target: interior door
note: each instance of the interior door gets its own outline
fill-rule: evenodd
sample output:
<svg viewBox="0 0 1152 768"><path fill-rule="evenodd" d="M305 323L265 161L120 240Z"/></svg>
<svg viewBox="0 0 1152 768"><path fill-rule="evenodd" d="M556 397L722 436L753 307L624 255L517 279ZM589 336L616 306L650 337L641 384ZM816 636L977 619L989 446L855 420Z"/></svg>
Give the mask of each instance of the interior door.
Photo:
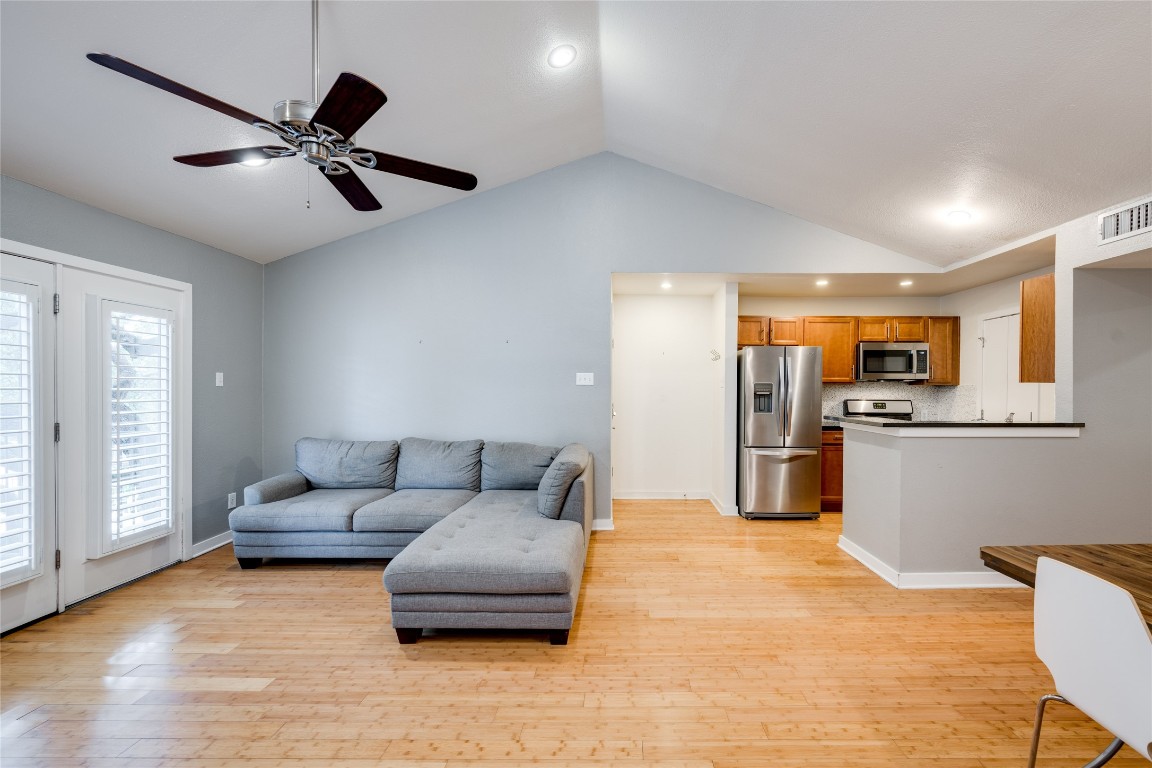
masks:
<svg viewBox="0 0 1152 768"><path fill-rule="evenodd" d="M1004 421L1010 418L1015 422L1049 420L1054 417L1054 385L1019 382L1020 315L1015 313L984 320L982 326L983 343L980 394L982 418L991 421Z"/></svg>
<svg viewBox="0 0 1152 768"><path fill-rule="evenodd" d="M176 418L187 395L183 386L181 324L182 295L178 290L86 270L64 268L60 280L61 329L60 441L61 600L65 607L181 560L182 556L186 482L180 435L185 426Z"/></svg>
<svg viewBox="0 0 1152 768"><path fill-rule="evenodd" d="M55 418L55 317L53 310L56 274L55 265L3 253L0 257L0 393L0 584L0 632L9 630L58 611L58 587L55 488L56 481Z"/></svg>

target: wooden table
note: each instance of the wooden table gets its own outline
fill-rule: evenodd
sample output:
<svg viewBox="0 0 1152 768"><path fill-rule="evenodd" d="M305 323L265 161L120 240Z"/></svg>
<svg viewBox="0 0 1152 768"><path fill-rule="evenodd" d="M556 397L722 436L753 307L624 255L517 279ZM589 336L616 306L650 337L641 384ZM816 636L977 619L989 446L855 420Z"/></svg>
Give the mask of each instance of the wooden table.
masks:
<svg viewBox="0 0 1152 768"><path fill-rule="evenodd" d="M1046 556L1086 571L1122 587L1132 594L1147 623L1152 629L1152 544L1096 544L1090 545L1052 545L986 546L980 548L981 558L986 566L1030 586L1035 587L1036 564L1039 556Z"/></svg>

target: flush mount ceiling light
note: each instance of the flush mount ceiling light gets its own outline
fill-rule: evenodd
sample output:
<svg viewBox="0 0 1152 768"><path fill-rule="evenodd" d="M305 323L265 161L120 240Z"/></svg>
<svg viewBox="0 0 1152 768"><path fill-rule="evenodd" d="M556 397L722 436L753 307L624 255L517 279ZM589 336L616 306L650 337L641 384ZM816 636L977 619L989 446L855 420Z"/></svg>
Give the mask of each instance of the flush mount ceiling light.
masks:
<svg viewBox="0 0 1152 768"><path fill-rule="evenodd" d="M661 282L660 287L665 290L668 290L672 288L672 283L666 280Z"/></svg>
<svg viewBox="0 0 1152 768"><path fill-rule="evenodd" d="M563 68L569 66L576 58L577 52L574 46L567 44L559 46L552 50L547 59L549 65L554 68Z"/></svg>
<svg viewBox="0 0 1152 768"><path fill-rule="evenodd" d="M971 221L972 215L969 211L963 210L952 210L947 215L947 219L951 224L958 225L966 224Z"/></svg>
<svg viewBox="0 0 1152 768"><path fill-rule="evenodd" d="M902 287L907 287L913 285L913 281L911 280L903 280L898 284Z"/></svg>
<svg viewBox="0 0 1152 768"><path fill-rule="evenodd" d="M819 287L826 287L830 282L826 279L817 279L815 285Z"/></svg>

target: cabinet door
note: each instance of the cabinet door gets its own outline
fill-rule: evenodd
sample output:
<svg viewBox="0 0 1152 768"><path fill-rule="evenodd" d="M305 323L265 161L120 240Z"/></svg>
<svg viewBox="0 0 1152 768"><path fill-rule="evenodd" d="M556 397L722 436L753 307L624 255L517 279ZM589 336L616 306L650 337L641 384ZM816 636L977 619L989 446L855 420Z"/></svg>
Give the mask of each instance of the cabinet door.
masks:
<svg viewBox="0 0 1152 768"><path fill-rule="evenodd" d="M926 338L926 317L895 317L891 319L892 340L902 342L923 342Z"/></svg>
<svg viewBox="0 0 1152 768"><path fill-rule="evenodd" d="M804 317L803 322L803 338L806 345L823 347L823 383L850 383L855 381L855 355L856 317Z"/></svg>
<svg viewBox="0 0 1152 768"><path fill-rule="evenodd" d="M841 512L843 504L843 431L827 430L822 433L821 492L821 512Z"/></svg>
<svg viewBox="0 0 1152 768"><path fill-rule="evenodd" d="M931 378L926 382L930 385L958 385L960 381L959 317L928 317L927 321L930 350L930 372Z"/></svg>
<svg viewBox="0 0 1152 768"><path fill-rule="evenodd" d="M1054 382L1055 340L1055 274L1048 274L1021 281L1020 304L1021 308L1020 323L1019 378L1021 382Z"/></svg>
<svg viewBox="0 0 1152 768"><path fill-rule="evenodd" d="M738 348L751 345L764 345L766 341L765 318L757 316L738 316L737 338Z"/></svg>
<svg viewBox="0 0 1152 768"><path fill-rule="evenodd" d="M886 342L891 340L890 331L890 318L886 317L858 317L858 341L865 341Z"/></svg>
<svg viewBox="0 0 1152 768"><path fill-rule="evenodd" d="M803 334L803 317L770 317L769 322L768 335L768 345L805 345Z"/></svg>

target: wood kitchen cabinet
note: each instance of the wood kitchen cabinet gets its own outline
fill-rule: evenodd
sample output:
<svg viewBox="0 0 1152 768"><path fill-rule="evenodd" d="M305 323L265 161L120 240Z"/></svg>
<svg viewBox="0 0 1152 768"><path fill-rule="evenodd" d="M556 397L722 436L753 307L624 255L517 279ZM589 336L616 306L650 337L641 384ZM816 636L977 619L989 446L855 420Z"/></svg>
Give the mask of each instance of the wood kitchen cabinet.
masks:
<svg viewBox="0 0 1152 768"><path fill-rule="evenodd" d="M822 432L821 471L821 512L842 512L843 500L843 430L826 430Z"/></svg>
<svg viewBox="0 0 1152 768"><path fill-rule="evenodd" d="M768 345L804 345L806 342L803 335L803 317L769 317L768 322Z"/></svg>
<svg viewBox="0 0 1152 768"><path fill-rule="evenodd" d="M768 318L757 316L738 316L737 341L738 349L746 346L763 345L767 343Z"/></svg>
<svg viewBox="0 0 1152 768"><path fill-rule="evenodd" d="M1055 378L1055 274L1048 274L1020 281L1020 307L1019 382L1053 383Z"/></svg>
<svg viewBox="0 0 1152 768"><path fill-rule="evenodd" d="M900 316L898 317L858 317L858 340L873 342L922 342L926 340L926 317Z"/></svg>
<svg viewBox="0 0 1152 768"><path fill-rule="evenodd" d="M803 317L803 337L805 345L822 347L823 383L850 383L855 381L855 369L856 317L847 316L817 317Z"/></svg>
<svg viewBox="0 0 1152 768"><path fill-rule="evenodd" d="M959 317L927 317L927 340L930 346L930 377L926 383L930 385L943 385L954 386L960 384L960 368Z"/></svg>

